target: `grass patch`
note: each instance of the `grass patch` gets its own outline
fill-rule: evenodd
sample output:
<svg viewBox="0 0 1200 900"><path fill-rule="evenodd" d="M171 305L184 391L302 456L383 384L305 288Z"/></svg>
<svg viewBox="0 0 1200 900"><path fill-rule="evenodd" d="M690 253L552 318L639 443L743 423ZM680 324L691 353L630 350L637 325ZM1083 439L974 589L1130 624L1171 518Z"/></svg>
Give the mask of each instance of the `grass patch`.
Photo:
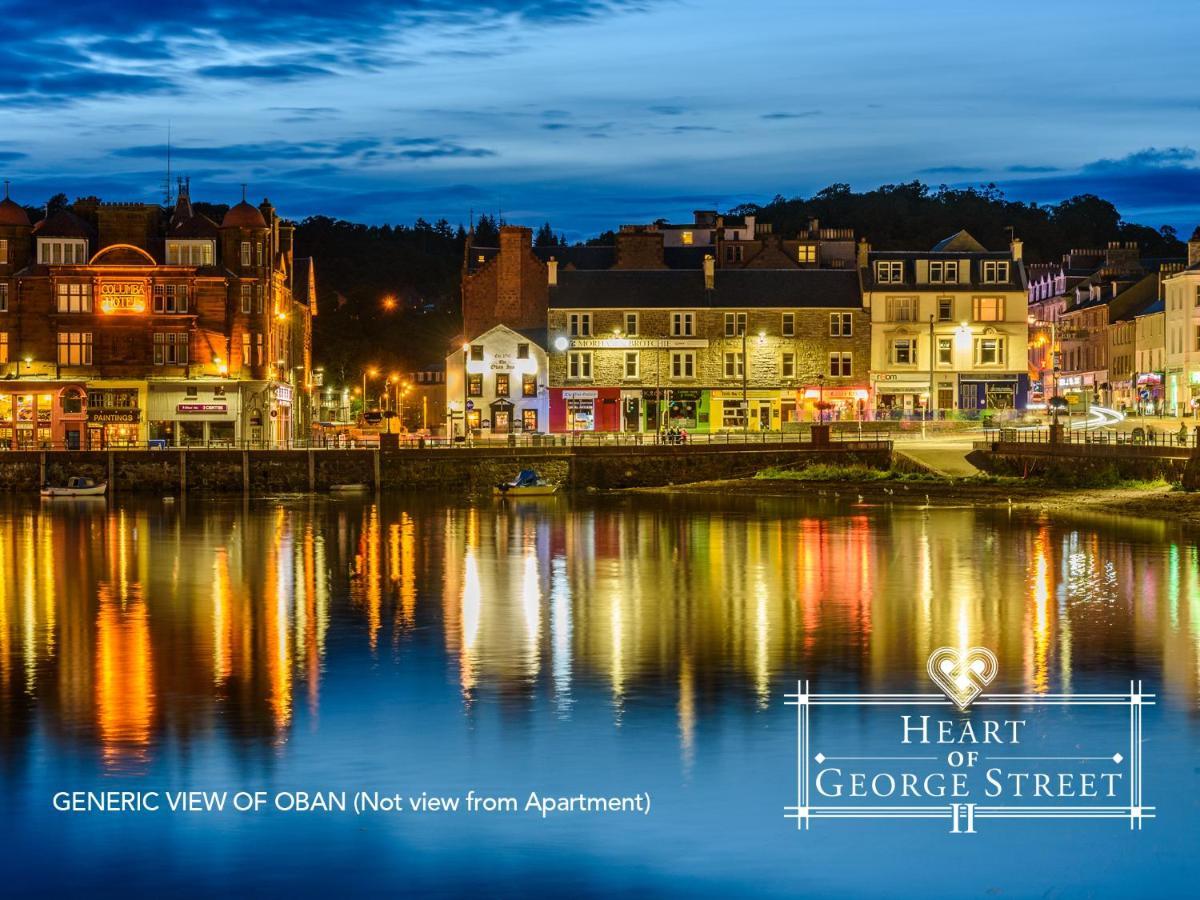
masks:
<svg viewBox="0 0 1200 900"><path fill-rule="evenodd" d="M755 479L768 480L842 482L856 482L890 480L896 477L897 473L887 470L881 470L859 465L841 465L817 464L801 468L770 467L760 471L755 475Z"/></svg>

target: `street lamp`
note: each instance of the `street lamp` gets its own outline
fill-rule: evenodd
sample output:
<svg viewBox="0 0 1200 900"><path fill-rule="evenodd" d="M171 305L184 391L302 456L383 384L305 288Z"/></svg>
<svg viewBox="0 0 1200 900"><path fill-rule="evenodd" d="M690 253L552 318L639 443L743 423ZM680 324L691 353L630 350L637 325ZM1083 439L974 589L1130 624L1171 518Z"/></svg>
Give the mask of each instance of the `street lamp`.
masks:
<svg viewBox="0 0 1200 900"><path fill-rule="evenodd" d="M378 370L374 367L369 367L363 370L362 377L362 399L363 407L362 411L365 417L368 406L367 379L369 378L374 379L378 374Z"/></svg>

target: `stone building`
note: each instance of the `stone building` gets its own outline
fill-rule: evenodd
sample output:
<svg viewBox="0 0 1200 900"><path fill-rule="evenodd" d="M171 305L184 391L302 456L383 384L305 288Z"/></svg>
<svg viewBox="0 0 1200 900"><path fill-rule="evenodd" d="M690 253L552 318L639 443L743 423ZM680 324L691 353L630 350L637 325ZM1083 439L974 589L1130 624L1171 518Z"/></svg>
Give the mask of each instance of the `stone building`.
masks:
<svg viewBox="0 0 1200 900"><path fill-rule="evenodd" d="M1028 321L1026 285L1020 240L1005 251L989 251L963 230L925 251L871 251L864 241L859 245L864 291L871 318L871 374L873 398L880 414L893 415L931 410L940 413L1001 408L1026 408L1030 382L1027 366Z"/></svg>
<svg viewBox="0 0 1200 900"><path fill-rule="evenodd" d="M1200 416L1200 226L1187 242L1188 254L1186 266L1164 278L1165 309L1164 314L1165 335L1164 398L1167 412L1179 416Z"/></svg>
<svg viewBox="0 0 1200 900"><path fill-rule="evenodd" d="M147 440L168 445L251 443L276 446L307 435L306 393L311 381L311 318L316 312L311 260L295 269L291 225L282 221L267 200L256 208L244 200L231 208L219 225L193 209L187 184L180 182L177 202L172 210L144 203L106 203L87 197L32 224L25 210L7 196L0 204L0 397L0 446L91 448L146 445Z"/></svg>
<svg viewBox="0 0 1200 900"><path fill-rule="evenodd" d="M551 276L549 319L550 428L554 431L653 432L670 426L694 432L779 430L804 419L857 417L866 410L869 327L863 312L857 274L853 271L790 269L717 269L711 256L699 271L659 268L560 271Z"/></svg>

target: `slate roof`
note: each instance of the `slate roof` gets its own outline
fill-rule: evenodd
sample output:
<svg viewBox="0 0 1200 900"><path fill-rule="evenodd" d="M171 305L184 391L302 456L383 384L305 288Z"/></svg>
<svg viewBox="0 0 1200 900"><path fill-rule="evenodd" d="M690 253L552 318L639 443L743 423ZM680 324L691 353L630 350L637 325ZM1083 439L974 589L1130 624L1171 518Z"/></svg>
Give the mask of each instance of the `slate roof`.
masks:
<svg viewBox="0 0 1200 900"><path fill-rule="evenodd" d="M957 232L934 245L931 252L965 252L972 253L987 252L985 248L964 229Z"/></svg>
<svg viewBox="0 0 1200 900"><path fill-rule="evenodd" d="M942 293L965 290L1027 290L1027 282L1023 262L1019 260L1013 261L1009 251L989 251L977 252L955 251L870 251L869 264L863 275L863 285L866 290L900 290L912 292L931 291ZM916 260L968 260L970 268L970 282L954 284L920 283L916 282ZM898 261L903 261L904 281L897 283L876 281L874 264L878 261ZM982 262L990 260L1009 261L1009 280L1005 282L982 282Z"/></svg>
<svg viewBox="0 0 1200 900"><path fill-rule="evenodd" d="M820 308L853 309L862 307L862 297L857 273L851 270L787 269L718 269L715 273L713 290L705 290L703 270L626 270L560 271L557 286L550 289L550 308L582 309L623 308L697 309L702 308Z"/></svg>
<svg viewBox="0 0 1200 900"><path fill-rule="evenodd" d="M33 233L39 237L81 238L90 240L94 240L94 235L91 228L86 221L67 209L60 209L49 217L40 221L34 226Z"/></svg>

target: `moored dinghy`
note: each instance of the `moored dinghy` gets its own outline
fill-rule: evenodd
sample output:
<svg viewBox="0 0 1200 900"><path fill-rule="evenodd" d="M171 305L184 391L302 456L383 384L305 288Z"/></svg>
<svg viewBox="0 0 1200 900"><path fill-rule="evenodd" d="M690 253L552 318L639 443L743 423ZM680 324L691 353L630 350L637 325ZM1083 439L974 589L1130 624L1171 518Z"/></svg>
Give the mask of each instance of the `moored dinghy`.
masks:
<svg viewBox="0 0 1200 900"><path fill-rule="evenodd" d="M558 485L541 480L534 470L522 470L513 481L500 483L494 486L493 494L497 496L549 496L556 493Z"/></svg>
<svg viewBox="0 0 1200 900"><path fill-rule="evenodd" d="M43 485L40 492L42 497L92 497L105 495L108 482L96 482L92 479L79 476L74 476L68 479L66 486L54 486L47 484Z"/></svg>

